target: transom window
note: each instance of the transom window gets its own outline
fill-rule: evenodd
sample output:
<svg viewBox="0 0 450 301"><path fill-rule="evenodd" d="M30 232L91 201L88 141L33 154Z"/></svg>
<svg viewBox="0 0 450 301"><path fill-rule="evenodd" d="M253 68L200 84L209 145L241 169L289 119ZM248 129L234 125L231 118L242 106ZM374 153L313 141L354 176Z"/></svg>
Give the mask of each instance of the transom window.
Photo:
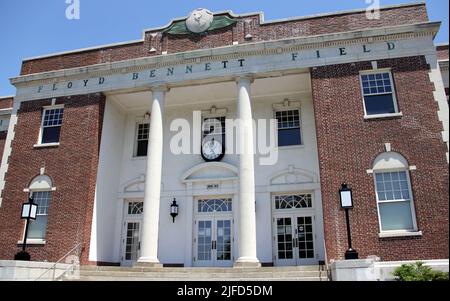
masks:
<svg viewBox="0 0 450 301"><path fill-rule="evenodd" d="M297 194L293 195L279 195L275 196L275 209L280 210L289 209L293 209L312 208L312 198L311 194Z"/></svg>
<svg viewBox="0 0 450 301"><path fill-rule="evenodd" d="M48 219L48 211L51 200L52 195L51 191L41 191L37 192L33 192L32 196L34 203L38 205L36 217L36 220L32 221L29 226L28 238L33 239L44 239L45 237Z"/></svg>
<svg viewBox="0 0 450 301"><path fill-rule="evenodd" d="M395 97L393 80L390 72L380 72L376 73L361 74L361 81L365 112L367 116L398 113L397 105Z"/></svg>
<svg viewBox="0 0 450 301"><path fill-rule="evenodd" d="M59 142L60 138L60 131L63 119L64 112L64 108L52 108L48 109L44 109L43 116L42 126L41 141L42 144L51 143L55 143Z"/></svg>
<svg viewBox="0 0 450 301"><path fill-rule="evenodd" d="M408 171L401 171L397 172L378 172L375 174L376 184L376 189L379 212L381 228L382 231L405 230L415 230L412 205L412 200L407 172Z"/></svg>
<svg viewBox="0 0 450 301"><path fill-rule="evenodd" d="M222 198L218 199L206 199L198 200L198 211L199 213L220 212L231 212L232 210L232 199L230 198Z"/></svg>
<svg viewBox="0 0 450 301"><path fill-rule="evenodd" d="M276 117L277 121L278 131L278 146L284 146L299 145L301 144L300 121L300 111L297 109L291 110L279 111L275 112Z"/></svg>
<svg viewBox="0 0 450 301"><path fill-rule="evenodd" d="M128 211L127 209L128 215L139 215L143 213L143 202L129 202L128 205Z"/></svg>
<svg viewBox="0 0 450 301"><path fill-rule="evenodd" d="M147 156L148 143L149 137L149 131L150 127L149 123L141 123L137 125L136 133L135 154L136 157L143 157Z"/></svg>

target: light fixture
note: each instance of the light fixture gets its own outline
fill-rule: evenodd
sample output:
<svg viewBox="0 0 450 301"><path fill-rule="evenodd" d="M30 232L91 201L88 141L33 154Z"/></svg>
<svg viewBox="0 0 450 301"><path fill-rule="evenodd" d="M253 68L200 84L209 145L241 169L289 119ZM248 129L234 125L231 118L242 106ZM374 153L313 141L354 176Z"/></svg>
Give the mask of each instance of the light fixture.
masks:
<svg viewBox="0 0 450 301"><path fill-rule="evenodd" d="M347 228L348 248L345 254L345 259L348 260L354 259L358 259L358 252L354 249L352 247L351 231L350 227L349 214L349 209L352 209L353 207L352 189L348 187L349 186L345 183L341 185L341 187L339 191L341 208L345 210Z"/></svg>
<svg viewBox="0 0 450 301"><path fill-rule="evenodd" d="M147 121L150 119L150 113L148 112L147 111L144 115L144 120Z"/></svg>
<svg viewBox="0 0 450 301"><path fill-rule="evenodd" d="M38 205L33 202L33 198L34 197L30 196L27 202L22 204L21 219L26 219L24 238L22 246L22 251L18 252L15 256L14 260L29 261L31 259L30 255L26 250L26 245L28 234L29 225L31 220L35 220L36 218L37 211L38 207Z"/></svg>
<svg viewBox="0 0 450 301"><path fill-rule="evenodd" d="M174 198L172 203L170 207L170 215L171 215L173 219L173 223L175 222L175 218L178 214L179 206L176 202L176 199Z"/></svg>

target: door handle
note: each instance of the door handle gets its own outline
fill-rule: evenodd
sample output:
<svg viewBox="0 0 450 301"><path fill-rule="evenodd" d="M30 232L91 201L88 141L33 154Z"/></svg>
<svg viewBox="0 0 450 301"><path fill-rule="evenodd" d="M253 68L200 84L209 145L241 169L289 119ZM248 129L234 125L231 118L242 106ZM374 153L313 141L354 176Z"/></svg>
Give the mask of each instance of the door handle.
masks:
<svg viewBox="0 0 450 301"><path fill-rule="evenodd" d="M141 242L138 242L138 250L140 250L141 246Z"/></svg>

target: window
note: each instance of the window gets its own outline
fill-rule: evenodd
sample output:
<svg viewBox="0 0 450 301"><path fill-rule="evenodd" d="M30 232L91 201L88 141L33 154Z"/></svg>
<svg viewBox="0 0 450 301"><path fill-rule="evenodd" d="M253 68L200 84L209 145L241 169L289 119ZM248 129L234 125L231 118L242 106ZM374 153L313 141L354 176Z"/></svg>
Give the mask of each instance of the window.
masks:
<svg viewBox="0 0 450 301"><path fill-rule="evenodd" d="M137 125L136 135L135 152L135 156L138 157L143 157L147 156L148 143L149 137L149 131L150 127L149 123L141 123Z"/></svg>
<svg viewBox="0 0 450 301"><path fill-rule="evenodd" d="M280 209L295 209L308 208L312 208L312 198L311 194L297 194L295 195L279 195L275 196L275 209L279 210Z"/></svg>
<svg viewBox="0 0 450 301"><path fill-rule="evenodd" d="M399 154L392 152L387 152L377 157L374 166L374 171L376 195L381 232L392 231L417 231L412 192L410 184L408 166L406 160Z"/></svg>
<svg viewBox="0 0 450 301"><path fill-rule="evenodd" d="M293 110L277 111L276 115L278 130L278 146L284 146L301 145L300 120L300 111L297 109Z"/></svg>
<svg viewBox="0 0 450 301"><path fill-rule="evenodd" d="M365 114L368 116L388 114L394 114L398 112L395 96L393 80L390 72L382 72L378 73L361 74L361 80L364 102Z"/></svg>
<svg viewBox="0 0 450 301"><path fill-rule="evenodd" d="M33 196L34 203L38 204L36 220L32 221L29 226L28 233L28 238L33 239L37 239L44 240L46 232L48 217L48 210L51 200L51 195L52 195L51 191L41 191L37 192L33 192L32 196Z"/></svg>
<svg viewBox="0 0 450 301"><path fill-rule="evenodd" d="M208 199L198 200L198 212L200 213L217 212L231 212L232 210L232 199L230 198L226 198L222 199Z"/></svg>
<svg viewBox="0 0 450 301"><path fill-rule="evenodd" d="M44 109L43 116L41 135L41 144L58 143L60 139L60 131L63 119L64 108L51 108L47 109Z"/></svg>
<svg viewBox="0 0 450 301"><path fill-rule="evenodd" d="M143 213L143 202L129 202L127 206L128 208L128 215L139 215Z"/></svg>

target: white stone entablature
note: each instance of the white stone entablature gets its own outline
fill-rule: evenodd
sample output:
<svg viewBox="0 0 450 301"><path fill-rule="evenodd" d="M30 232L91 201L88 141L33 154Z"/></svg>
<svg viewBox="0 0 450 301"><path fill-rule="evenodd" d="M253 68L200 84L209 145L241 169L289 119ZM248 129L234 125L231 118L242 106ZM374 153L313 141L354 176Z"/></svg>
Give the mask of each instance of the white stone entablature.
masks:
<svg viewBox="0 0 450 301"><path fill-rule="evenodd" d="M440 26L440 22L428 22L412 25L398 26L309 37L304 37L223 47L157 56L55 71L22 76L11 79L11 83L18 88L16 101L25 101L53 97L130 89L146 89L153 85L168 84L172 86L183 86L198 82L224 81L243 74L256 73L260 76L274 72L287 72L309 67L410 56L435 54L436 52L432 41Z"/></svg>

